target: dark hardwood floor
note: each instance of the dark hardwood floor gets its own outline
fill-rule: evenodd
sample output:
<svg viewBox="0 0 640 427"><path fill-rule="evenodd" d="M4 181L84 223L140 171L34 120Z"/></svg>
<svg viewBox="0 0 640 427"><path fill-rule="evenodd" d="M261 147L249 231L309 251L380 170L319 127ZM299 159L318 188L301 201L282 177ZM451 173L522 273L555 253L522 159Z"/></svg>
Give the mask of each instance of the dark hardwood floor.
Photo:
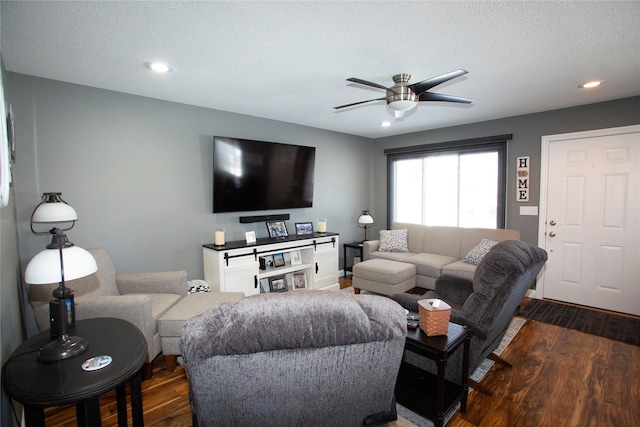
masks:
<svg viewBox="0 0 640 427"><path fill-rule="evenodd" d="M640 426L640 347L635 346L527 319L524 326L501 356L514 363L511 369L494 364L481 383L495 392L493 398L473 391L469 396L467 414L457 413L449 423L448 427L493 426L606 426L625 427ZM159 355L154 364L153 377L142 384L145 426L191 426L191 413L189 404L187 379L183 368L178 367L174 373L167 373L163 357ZM47 409L47 427L75 425L75 406ZM101 397L102 425L106 427L117 425L115 394L111 393ZM350 286L350 281L341 280L343 286Z"/></svg>

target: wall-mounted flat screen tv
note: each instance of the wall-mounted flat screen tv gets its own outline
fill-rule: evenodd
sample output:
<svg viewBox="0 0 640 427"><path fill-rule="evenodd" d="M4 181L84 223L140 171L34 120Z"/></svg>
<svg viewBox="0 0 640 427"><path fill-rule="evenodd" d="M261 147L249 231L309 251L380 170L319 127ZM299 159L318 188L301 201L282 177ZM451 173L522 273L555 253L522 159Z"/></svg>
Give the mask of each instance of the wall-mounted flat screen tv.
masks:
<svg viewBox="0 0 640 427"><path fill-rule="evenodd" d="M298 208L311 207L313 202L315 147L311 147L234 138L215 136L213 157L213 213L219 213Z"/></svg>

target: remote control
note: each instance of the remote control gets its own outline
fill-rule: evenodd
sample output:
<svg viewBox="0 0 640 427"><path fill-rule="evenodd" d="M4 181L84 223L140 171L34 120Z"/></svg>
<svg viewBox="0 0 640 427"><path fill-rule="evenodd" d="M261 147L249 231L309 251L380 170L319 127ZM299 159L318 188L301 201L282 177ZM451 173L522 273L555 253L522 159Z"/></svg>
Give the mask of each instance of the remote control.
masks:
<svg viewBox="0 0 640 427"><path fill-rule="evenodd" d="M415 321L408 321L407 324L407 328L410 329L415 329L419 326L419 322Z"/></svg>

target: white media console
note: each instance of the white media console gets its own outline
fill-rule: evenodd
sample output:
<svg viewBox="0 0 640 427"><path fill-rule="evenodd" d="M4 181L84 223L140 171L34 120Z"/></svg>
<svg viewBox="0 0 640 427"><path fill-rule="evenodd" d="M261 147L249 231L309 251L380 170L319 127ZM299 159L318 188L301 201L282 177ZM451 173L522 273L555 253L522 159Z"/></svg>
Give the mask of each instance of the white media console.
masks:
<svg viewBox="0 0 640 427"><path fill-rule="evenodd" d="M263 238L257 240L256 244L248 244L244 241L227 242L224 246L216 246L212 244L203 245L204 279L209 285L212 291L226 291L243 292L246 296L263 292L294 291L312 289L339 289L338 277L339 273L338 254L339 249L338 234L332 233L315 233L308 236L291 236L281 239Z"/></svg>

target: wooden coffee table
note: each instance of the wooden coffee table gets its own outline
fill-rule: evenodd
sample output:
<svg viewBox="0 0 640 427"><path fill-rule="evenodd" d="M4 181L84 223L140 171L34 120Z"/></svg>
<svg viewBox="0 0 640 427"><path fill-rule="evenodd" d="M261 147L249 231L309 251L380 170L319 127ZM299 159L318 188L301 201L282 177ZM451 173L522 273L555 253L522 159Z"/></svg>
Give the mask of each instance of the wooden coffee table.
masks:
<svg viewBox="0 0 640 427"><path fill-rule="evenodd" d="M405 349L435 361L437 365L437 376L426 371L406 363L402 362L398 376L395 391L397 402L411 410L433 420L436 427L442 427L444 423L444 414L460 401L461 407L461 413L465 413L468 391L468 375L469 345L470 339L466 327L453 323L449 323L447 336L436 336L430 337L418 328L414 330L407 330ZM448 358L463 344L463 364L460 384L445 380L445 370Z"/></svg>

